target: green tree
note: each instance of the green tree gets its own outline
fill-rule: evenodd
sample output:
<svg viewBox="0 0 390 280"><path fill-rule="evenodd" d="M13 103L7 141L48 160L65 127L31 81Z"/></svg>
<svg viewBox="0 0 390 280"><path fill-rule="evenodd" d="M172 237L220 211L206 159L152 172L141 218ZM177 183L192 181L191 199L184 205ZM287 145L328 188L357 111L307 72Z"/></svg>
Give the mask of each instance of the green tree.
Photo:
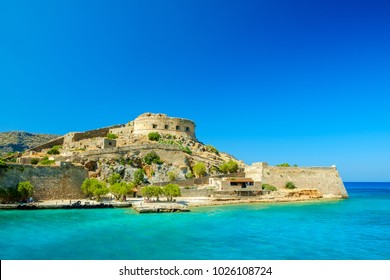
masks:
<svg viewBox="0 0 390 280"><path fill-rule="evenodd" d="M22 182L19 182L17 189L18 193L19 193L22 200L26 200L33 195L34 191L34 186L29 182L31 181L26 181Z"/></svg>
<svg viewBox="0 0 390 280"><path fill-rule="evenodd" d="M227 162L226 162L219 166L219 170L223 173L227 174L228 173L234 173L238 171L238 163L232 160L231 160Z"/></svg>
<svg viewBox="0 0 390 280"><path fill-rule="evenodd" d="M150 132L148 135L148 139L151 141L159 141L161 137L161 135L157 132Z"/></svg>
<svg viewBox="0 0 390 280"><path fill-rule="evenodd" d="M159 198L159 196L163 194L163 191L161 187L157 186L144 186L146 187L142 187L140 191L142 196L146 198L146 200L150 200L152 197L156 197L158 202Z"/></svg>
<svg viewBox="0 0 390 280"><path fill-rule="evenodd" d="M135 185L139 185L143 183L144 181L144 170L142 169L137 169L134 174L134 183Z"/></svg>
<svg viewBox="0 0 390 280"><path fill-rule="evenodd" d="M195 164L193 168L193 171L196 177L203 177L206 173L206 167L204 163L203 162L199 162Z"/></svg>
<svg viewBox="0 0 390 280"><path fill-rule="evenodd" d="M140 191L141 195L146 198L147 201L148 199L148 202L153 195L153 191L152 186L145 186L140 189Z"/></svg>
<svg viewBox="0 0 390 280"><path fill-rule="evenodd" d="M152 190L152 197L156 197L156 200L159 201L159 196L163 194L163 191L161 187L157 186L151 186Z"/></svg>
<svg viewBox="0 0 390 280"><path fill-rule="evenodd" d="M174 196L175 197L181 196L181 193L179 185L175 184L169 184L163 187L163 192L165 196L166 196L168 201L172 201Z"/></svg>
<svg viewBox="0 0 390 280"><path fill-rule="evenodd" d="M109 190L105 183L102 181L98 181L98 182L92 185L92 193L95 198L99 201L100 201L102 196L107 195L105 194L109 193Z"/></svg>
<svg viewBox="0 0 390 280"><path fill-rule="evenodd" d="M149 165L153 163L160 164L164 163L163 162L157 154L153 151L149 153L143 158L144 163L145 163Z"/></svg>
<svg viewBox="0 0 390 280"><path fill-rule="evenodd" d="M171 171L167 173L169 181L172 181L170 182L177 180L177 173L173 171Z"/></svg>
<svg viewBox="0 0 390 280"><path fill-rule="evenodd" d="M100 200L102 196L108 193L109 191L105 183L95 178L90 178L92 179L86 178L88 179L85 179L81 187L82 192L89 197L93 197L93 196L97 198L97 200Z"/></svg>
<svg viewBox="0 0 390 280"><path fill-rule="evenodd" d="M107 180L107 182L111 185L116 184L114 183L119 183L121 180L122 179L120 174L116 173L112 174Z"/></svg>
<svg viewBox="0 0 390 280"><path fill-rule="evenodd" d="M110 186L110 191L115 197L115 198L119 200L121 198L123 199L121 200L126 200L126 195L127 195L134 192L134 183L130 182L131 183L121 182L116 182Z"/></svg>

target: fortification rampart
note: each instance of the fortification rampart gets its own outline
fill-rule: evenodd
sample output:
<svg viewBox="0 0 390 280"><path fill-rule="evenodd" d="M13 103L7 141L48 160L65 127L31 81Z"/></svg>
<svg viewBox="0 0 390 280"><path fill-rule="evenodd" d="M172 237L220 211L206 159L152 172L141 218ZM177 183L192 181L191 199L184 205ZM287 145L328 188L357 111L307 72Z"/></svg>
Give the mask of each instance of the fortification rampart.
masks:
<svg viewBox="0 0 390 280"><path fill-rule="evenodd" d="M171 118L164 114L157 114L147 113L141 115L134 120L133 125L133 135L147 135L151 132L158 132L164 134L169 134L177 136L182 136L190 138L196 141L195 130L195 123L190 120L179 118Z"/></svg>
<svg viewBox="0 0 390 280"><path fill-rule="evenodd" d="M285 187L287 182L293 182L297 189L312 189L314 188L318 190L325 196L337 196L345 198L349 196L348 195L339 173L335 167L291 167L269 166L267 163L261 162L259 163L255 163L245 169L245 176L251 178L255 181L261 182L263 184L270 184L280 189Z"/></svg>
<svg viewBox="0 0 390 280"><path fill-rule="evenodd" d="M64 141L64 136L62 136L47 142L41 145L40 145L28 150L29 151L41 152L44 149L48 149L53 147L54 146L59 145L63 145Z"/></svg>
<svg viewBox="0 0 390 280"><path fill-rule="evenodd" d="M11 164L9 168L0 170L0 187L16 187L20 181L30 181L35 189L34 198L37 200L62 199L77 199L86 197L81 191L81 186L83 182L88 176L88 172L83 167L77 166L55 167L41 166L25 165Z"/></svg>
<svg viewBox="0 0 390 280"><path fill-rule="evenodd" d="M348 195L341 178L336 168L332 167L283 167L267 166L263 168L263 179L262 183L265 183L273 185L279 188L285 187L286 183L290 181L298 188L314 188L320 191L324 195L332 195L344 197L348 197Z"/></svg>
<svg viewBox="0 0 390 280"><path fill-rule="evenodd" d="M82 140L91 139L99 137L106 137L110 130L111 129L118 128L122 126L123 125L116 125L112 126L83 132L72 132L65 135L63 145L64 149L70 149L79 148L80 145L77 145L74 143Z"/></svg>

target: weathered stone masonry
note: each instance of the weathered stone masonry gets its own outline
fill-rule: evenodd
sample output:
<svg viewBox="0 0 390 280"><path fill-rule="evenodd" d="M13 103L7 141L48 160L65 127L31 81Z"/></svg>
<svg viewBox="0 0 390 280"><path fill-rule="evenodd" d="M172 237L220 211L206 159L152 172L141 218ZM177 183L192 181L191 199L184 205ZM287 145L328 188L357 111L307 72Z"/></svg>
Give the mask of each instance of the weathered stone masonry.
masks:
<svg viewBox="0 0 390 280"><path fill-rule="evenodd" d="M75 199L84 198L85 196L81 191L81 186L83 182L88 177L88 173L82 166L68 166L62 167L23 165L13 164L7 169L0 170L0 187L13 187L17 186L19 182L26 181L30 181L35 189L34 199L38 200L61 199Z"/></svg>
<svg viewBox="0 0 390 280"><path fill-rule="evenodd" d="M263 163L256 163L246 168L245 172L247 177L251 177L253 180L262 182L262 184L269 184L279 188L284 188L287 182L292 181L298 189L317 189L324 195L337 196L345 198L349 196L348 195L339 173L335 167L288 167L270 166L266 163L262 162Z"/></svg>

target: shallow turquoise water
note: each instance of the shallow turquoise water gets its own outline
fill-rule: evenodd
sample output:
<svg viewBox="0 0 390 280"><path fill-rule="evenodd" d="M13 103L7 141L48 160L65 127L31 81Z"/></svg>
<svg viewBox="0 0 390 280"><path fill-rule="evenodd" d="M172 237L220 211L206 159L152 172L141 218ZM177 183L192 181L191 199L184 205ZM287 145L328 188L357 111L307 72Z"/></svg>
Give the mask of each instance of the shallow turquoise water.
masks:
<svg viewBox="0 0 390 280"><path fill-rule="evenodd" d="M135 259L299 259L390 259L390 183L345 183L351 199L341 201L279 204L263 204L198 208L189 213L155 214L137 214L127 209L55 210L27 211L0 211L0 259Z"/></svg>

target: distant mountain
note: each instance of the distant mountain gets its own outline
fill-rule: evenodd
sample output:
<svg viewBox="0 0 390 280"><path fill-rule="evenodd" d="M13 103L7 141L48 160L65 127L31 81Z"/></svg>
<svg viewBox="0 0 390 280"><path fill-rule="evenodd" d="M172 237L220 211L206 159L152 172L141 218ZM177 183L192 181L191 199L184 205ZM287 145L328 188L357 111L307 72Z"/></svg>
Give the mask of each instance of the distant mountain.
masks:
<svg viewBox="0 0 390 280"><path fill-rule="evenodd" d="M23 151L44 143L52 139L59 137L61 135L45 134L35 134L26 132L13 131L9 132L0 132L0 156L3 156L11 152L21 152Z"/></svg>

